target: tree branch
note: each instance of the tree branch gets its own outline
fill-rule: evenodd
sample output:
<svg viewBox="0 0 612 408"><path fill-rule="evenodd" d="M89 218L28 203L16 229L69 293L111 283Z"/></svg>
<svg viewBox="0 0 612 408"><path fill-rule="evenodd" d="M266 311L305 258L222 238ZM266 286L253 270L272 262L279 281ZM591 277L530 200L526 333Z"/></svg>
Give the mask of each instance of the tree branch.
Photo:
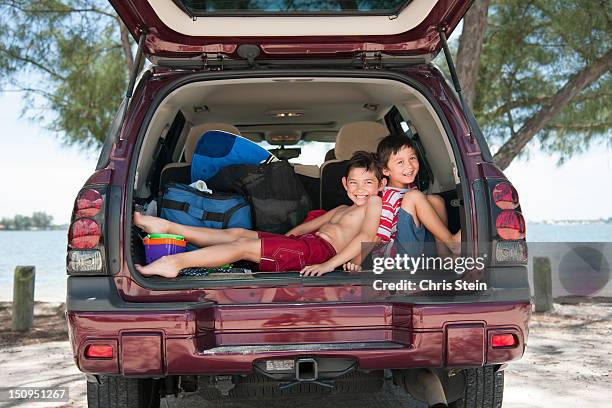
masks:
<svg viewBox="0 0 612 408"><path fill-rule="evenodd" d="M0 6L6 6L20 11L27 14L59 14L82 13L94 13L102 15L113 18L115 18L115 15L96 8L95 7L89 8L78 9L78 8L38 9L30 9L18 6L15 2L11 1L12 2L0 2Z"/></svg>
<svg viewBox="0 0 612 408"><path fill-rule="evenodd" d="M541 104L550 101L551 97L547 95L545 96L537 96L530 98L526 98L514 100L511 100L497 107L493 112L485 113L486 117L494 118L504 113L508 109L526 108L536 104ZM591 99L602 98L609 98L612 94L611 92L602 91L584 95L579 95L572 99L572 101L579 102Z"/></svg>
<svg viewBox="0 0 612 408"><path fill-rule="evenodd" d="M55 95L41 89L26 87L16 84L17 89L0 89L0 92L18 92L31 93L40 95L46 99L52 101L59 104L63 106L67 106L70 104L66 101L62 101L58 99Z"/></svg>
<svg viewBox="0 0 612 408"><path fill-rule="evenodd" d="M56 72L51 70L37 61L27 57L16 54L4 48L0 48L0 52L6 54L10 58L23 62L30 64L52 76L55 80L64 81L67 79Z"/></svg>
<svg viewBox="0 0 612 408"><path fill-rule="evenodd" d="M609 70L612 63L612 48L602 56L596 59L572 76L570 80L545 104L541 107L539 111L524 123L515 136L510 138L499 150L494 157L495 162L503 169L507 168L510 163L533 137L543 128L577 95L586 87L593 83Z"/></svg>
<svg viewBox="0 0 612 408"><path fill-rule="evenodd" d="M547 129L556 130L566 130L581 131L602 130L612 128L612 122L604 122L600 123L579 124L561 125L556 124L552 125L548 125L544 127Z"/></svg>

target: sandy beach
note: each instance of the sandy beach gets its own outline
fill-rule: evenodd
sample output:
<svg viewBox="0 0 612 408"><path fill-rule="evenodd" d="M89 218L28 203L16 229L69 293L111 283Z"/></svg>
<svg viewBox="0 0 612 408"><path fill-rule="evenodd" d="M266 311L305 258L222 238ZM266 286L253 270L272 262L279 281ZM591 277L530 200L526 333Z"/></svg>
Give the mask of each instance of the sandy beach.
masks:
<svg viewBox="0 0 612 408"><path fill-rule="evenodd" d="M609 385L612 379L612 344L609 340L612 335L612 302L608 299L578 303L576 299L568 299L572 304L555 303L553 312L533 315L531 323L527 351L523 359L507 366L505 380L504 407L517 408L598 407L608 407L612 398L612 390ZM5 387L18 386L69 386L71 400L67 403L48 404L49 407L86 407L86 390L84 376L75 368L68 340L62 305L58 303L36 303L35 326L31 332L24 334L15 333L10 330L10 303L4 301L0 306L0 318L2 337L0 352L0 381ZM364 401L365 406L385 406L419 407L423 405L412 402L392 386L385 386L384 391L370 402ZM173 407L198 407L204 402L196 395L191 395L178 399L171 397L162 402L162 406ZM314 407L321 408L321 400L316 402L304 401L303 408ZM39 407L40 403L22 403L18 407ZM345 405L340 399L329 405L337 408Z"/></svg>

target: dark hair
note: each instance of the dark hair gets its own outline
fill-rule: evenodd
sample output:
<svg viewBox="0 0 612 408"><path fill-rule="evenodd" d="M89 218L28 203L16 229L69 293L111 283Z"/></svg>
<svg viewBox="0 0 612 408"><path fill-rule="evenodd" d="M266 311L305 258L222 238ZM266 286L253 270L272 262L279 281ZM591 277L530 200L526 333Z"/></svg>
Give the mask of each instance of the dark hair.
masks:
<svg viewBox="0 0 612 408"><path fill-rule="evenodd" d="M356 151L353 155L349 161L346 169L345 176L347 178L351 169L356 168L361 168L365 169L374 173L378 181L382 181L383 175L382 170L379 164L377 159L376 154L370 152L362 151Z"/></svg>
<svg viewBox="0 0 612 408"><path fill-rule="evenodd" d="M377 149L377 159L381 166L383 167L387 166L387 164L392 154L397 154L403 147L407 147L412 148L416 150L414 144L408 137L399 135L391 134L382 139L379 143Z"/></svg>

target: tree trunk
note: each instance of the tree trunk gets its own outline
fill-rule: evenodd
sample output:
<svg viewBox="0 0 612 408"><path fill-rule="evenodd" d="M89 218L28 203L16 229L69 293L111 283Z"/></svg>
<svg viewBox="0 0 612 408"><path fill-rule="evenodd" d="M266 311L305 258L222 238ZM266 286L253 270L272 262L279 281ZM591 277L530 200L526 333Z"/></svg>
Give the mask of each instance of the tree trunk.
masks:
<svg viewBox="0 0 612 408"><path fill-rule="evenodd" d="M612 65L612 48L601 57L596 59L572 76L570 80L550 99L548 103L544 104L537 113L527 120L517 133L508 140L504 144L494 156L495 161L501 169L507 168L512 161L517 155L536 134L544 127L577 95L584 89L600 78L601 76L609 70Z"/></svg>
<svg viewBox="0 0 612 408"><path fill-rule="evenodd" d="M120 23L121 45L125 56L127 68L128 68L128 72L132 72L134 63L132 53L130 40L130 36L126 26L124 24L120 19L119 25Z"/></svg>
<svg viewBox="0 0 612 408"><path fill-rule="evenodd" d="M476 94L476 83L480 62L481 51L483 46L487 25L487 17L490 0L476 0L466 14L463 20L463 30L459 42L457 61L457 74L459 78L463 92L464 97L469 106L473 107Z"/></svg>

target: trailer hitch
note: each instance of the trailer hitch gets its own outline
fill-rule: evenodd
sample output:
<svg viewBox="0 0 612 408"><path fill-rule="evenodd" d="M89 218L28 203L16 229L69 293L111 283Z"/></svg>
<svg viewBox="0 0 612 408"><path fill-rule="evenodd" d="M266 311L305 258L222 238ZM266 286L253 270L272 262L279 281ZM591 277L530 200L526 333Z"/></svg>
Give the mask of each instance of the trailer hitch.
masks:
<svg viewBox="0 0 612 408"><path fill-rule="evenodd" d="M332 382L320 380L318 378L318 362L312 358L300 358L296 361L295 370L295 380L291 382L280 384L279 387L282 390L290 388L301 383L305 383L316 384L323 387L333 389L336 387Z"/></svg>

